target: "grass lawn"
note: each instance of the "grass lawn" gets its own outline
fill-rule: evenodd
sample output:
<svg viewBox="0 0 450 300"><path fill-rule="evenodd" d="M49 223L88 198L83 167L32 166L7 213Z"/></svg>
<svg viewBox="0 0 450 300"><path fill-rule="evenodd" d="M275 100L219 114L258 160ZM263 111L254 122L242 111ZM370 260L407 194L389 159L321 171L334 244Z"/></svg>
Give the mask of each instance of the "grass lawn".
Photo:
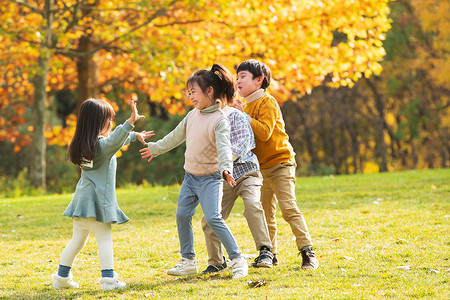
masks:
<svg viewBox="0 0 450 300"><path fill-rule="evenodd" d="M0 199L0 299L208 299L403 299L407 298L450 299L450 169L411 171L380 174L299 178L297 182L297 203L305 216L320 264L318 271L304 271L300 269L301 261L290 228L278 212L279 266L268 269L250 269L248 278L232 280L230 270L215 276L190 276L177 278L166 275L165 271L173 266L179 258L179 247L175 220L176 200L179 186L163 187L133 187L118 190L118 200L122 210L131 218L129 223L113 226L115 269L128 285L126 289L115 292L103 292L98 281L100 275L97 248L93 235L78 256L73 267L74 278L81 286L76 290L52 290L50 275L56 271L61 253L71 237L72 221L61 215L71 199L71 194L10 199ZM227 223L245 254L257 255L253 241L243 215L243 202L239 199ZM201 210L199 206L193 222L199 272L206 268L206 252L200 224ZM248 280L268 282L264 286L253 288L248 285Z"/></svg>

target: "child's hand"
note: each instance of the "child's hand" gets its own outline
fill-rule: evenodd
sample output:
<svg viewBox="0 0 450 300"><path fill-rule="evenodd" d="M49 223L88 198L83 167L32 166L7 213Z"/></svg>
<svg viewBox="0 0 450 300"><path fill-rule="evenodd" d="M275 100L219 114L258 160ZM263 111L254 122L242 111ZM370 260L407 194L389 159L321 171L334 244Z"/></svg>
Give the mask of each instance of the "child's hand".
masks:
<svg viewBox="0 0 450 300"><path fill-rule="evenodd" d="M135 122L140 119L145 118L144 116L140 115L139 114L137 108L136 101L134 101L132 100L130 105L132 109L132 112L130 118L129 117L128 122L132 125L134 125Z"/></svg>
<svg viewBox="0 0 450 300"><path fill-rule="evenodd" d="M149 149L148 148L144 148L140 150L142 160L143 159L149 157L148 162L149 162L154 158L152 154L151 154Z"/></svg>
<svg viewBox="0 0 450 300"><path fill-rule="evenodd" d="M244 112L244 104L240 98L236 98L235 101L234 105L233 107L243 112Z"/></svg>
<svg viewBox="0 0 450 300"><path fill-rule="evenodd" d="M144 140L150 137L155 135L153 131L143 131L139 133L137 131L136 133L136 137L143 145L147 145L148 143Z"/></svg>
<svg viewBox="0 0 450 300"><path fill-rule="evenodd" d="M224 171L223 174L223 176L227 182L231 187L235 187L236 185L236 183L233 177L228 171Z"/></svg>

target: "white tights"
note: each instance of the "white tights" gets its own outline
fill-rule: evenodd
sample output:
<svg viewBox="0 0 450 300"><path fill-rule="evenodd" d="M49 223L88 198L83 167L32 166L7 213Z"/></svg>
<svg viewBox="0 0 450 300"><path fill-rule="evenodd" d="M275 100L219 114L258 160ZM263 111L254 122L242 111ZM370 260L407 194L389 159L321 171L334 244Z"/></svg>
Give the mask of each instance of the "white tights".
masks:
<svg viewBox="0 0 450 300"><path fill-rule="evenodd" d="M111 223L102 223L95 220L95 218L89 218L87 219L79 217L73 219L73 237L62 253L60 261L60 264L71 267L77 255L85 245L91 231L94 235L97 243L101 270L114 269L112 239L112 234Z"/></svg>

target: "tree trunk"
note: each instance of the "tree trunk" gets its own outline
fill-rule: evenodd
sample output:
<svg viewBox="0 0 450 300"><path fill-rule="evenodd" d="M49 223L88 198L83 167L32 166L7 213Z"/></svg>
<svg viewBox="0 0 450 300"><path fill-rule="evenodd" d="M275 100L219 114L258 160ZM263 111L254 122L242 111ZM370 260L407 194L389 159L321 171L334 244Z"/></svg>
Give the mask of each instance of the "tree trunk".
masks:
<svg viewBox="0 0 450 300"><path fill-rule="evenodd" d="M303 127L303 137L306 143L306 147L308 152L311 159L312 167L315 168L319 160L316 152L314 149L313 137L313 133L309 125L302 107L301 108L301 103L300 101L305 101L303 102L309 101L307 97L306 99L301 100L301 99L298 100L299 102L295 104L296 111L298 114L300 121L300 122ZM309 110L306 103L305 106L306 106L305 111L308 112Z"/></svg>
<svg viewBox="0 0 450 300"><path fill-rule="evenodd" d="M377 153L380 160L381 160L380 165L380 172L388 172L387 163L387 148L384 135L385 123L384 104L381 96L378 92L375 86L370 79L366 78L366 82L373 93L378 115L378 118L376 126L377 134Z"/></svg>
<svg viewBox="0 0 450 300"><path fill-rule="evenodd" d="M38 67L39 71L35 76L33 82L35 91L34 92L34 102L32 112L32 120L34 128L33 132L31 165L30 168L31 182L35 188L42 187L45 191L46 187L46 145L45 130L46 122L45 109L46 93L48 66L49 61L47 57L39 57Z"/></svg>
<svg viewBox="0 0 450 300"><path fill-rule="evenodd" d="M81 105L86 99L94 97L98 97L100 89L99 90L98 77L99 75L98 66L94 59L97 54L97 51L95 54L87 56L77 57L77 74L78 78L77 97L77 115ZM96 48L92 40L91 35L80 37L78 51L81 52L87 52L92 50Z"/></svg>
<svg viewBox="0 0 450 300"><path fill-rule="evenodd" d="M34 102L32 112L32 120L34 128L31 149L32 147L30 173L31 182L35 188L41 187L45 192L46 188L46 140L45 136L46 116L45 112L47 95L46 91L50 57L51 57L52 37L52 31L51 27L53 23L53 16L51 10L53 6L54 0L45 0L44 15L45 22L42 22L41 32L42 40L40 44L40 55L38 59L38 64L36 73L33 79L34 91Z"/></svg>

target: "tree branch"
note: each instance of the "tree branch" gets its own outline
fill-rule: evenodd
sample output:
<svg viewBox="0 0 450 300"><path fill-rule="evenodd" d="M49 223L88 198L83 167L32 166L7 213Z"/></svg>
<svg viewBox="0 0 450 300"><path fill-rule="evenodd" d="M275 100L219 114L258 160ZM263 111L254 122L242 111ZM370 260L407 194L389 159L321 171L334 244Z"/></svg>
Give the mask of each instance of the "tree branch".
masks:
<svg viewBox="0 0 450 300"><path fill-rule="evenodd" d="M93 54L103 49L107 48L112 44L121 39L122 39L130 34L135 31L147 25L153 21L153 20L162 15L166 12L168 7L169 7L175 3L180 0L172 0L167 6L167 7L163 7L159 9L145 22L131 29L127 32L123 34L118 36L112 40L106 43L101 45L94 49L90 51L85 52L67 51L55 51L55 54L58 54L66 56L83 57L85 57Z"/></svg>
<svg viewBox="0 0 450 300"><path fill-rule="evenodd" d="M78 20L77 13L77 12L79 9L80 1L76 1L75 5L71 6L73 7L72 17L73 15L73 17L69 23L68 21L68 24L64 31L66 33L75 25ZM68 7L64 4L64 5L70 12L70 7Z"/></svg>
<svg viewBox="0 0 450 300"><path fill-rule="evenodd" d="M155 27L161 28L169 26L178 25L184 25L188 24L199 23L204 22L204 20L194 20L190 21L177 21L169 23L163 24L154 24Z"/></svg>
<svg viewBox="0 0 450 300"><path fill-rule="evenodd" d="M25 2L18 0L10 0L13 2L21 6L24 6L32 10L33 11L38 13L42 15L44 14L44 11L35 6L32 5L26 2Z"/></svg>

